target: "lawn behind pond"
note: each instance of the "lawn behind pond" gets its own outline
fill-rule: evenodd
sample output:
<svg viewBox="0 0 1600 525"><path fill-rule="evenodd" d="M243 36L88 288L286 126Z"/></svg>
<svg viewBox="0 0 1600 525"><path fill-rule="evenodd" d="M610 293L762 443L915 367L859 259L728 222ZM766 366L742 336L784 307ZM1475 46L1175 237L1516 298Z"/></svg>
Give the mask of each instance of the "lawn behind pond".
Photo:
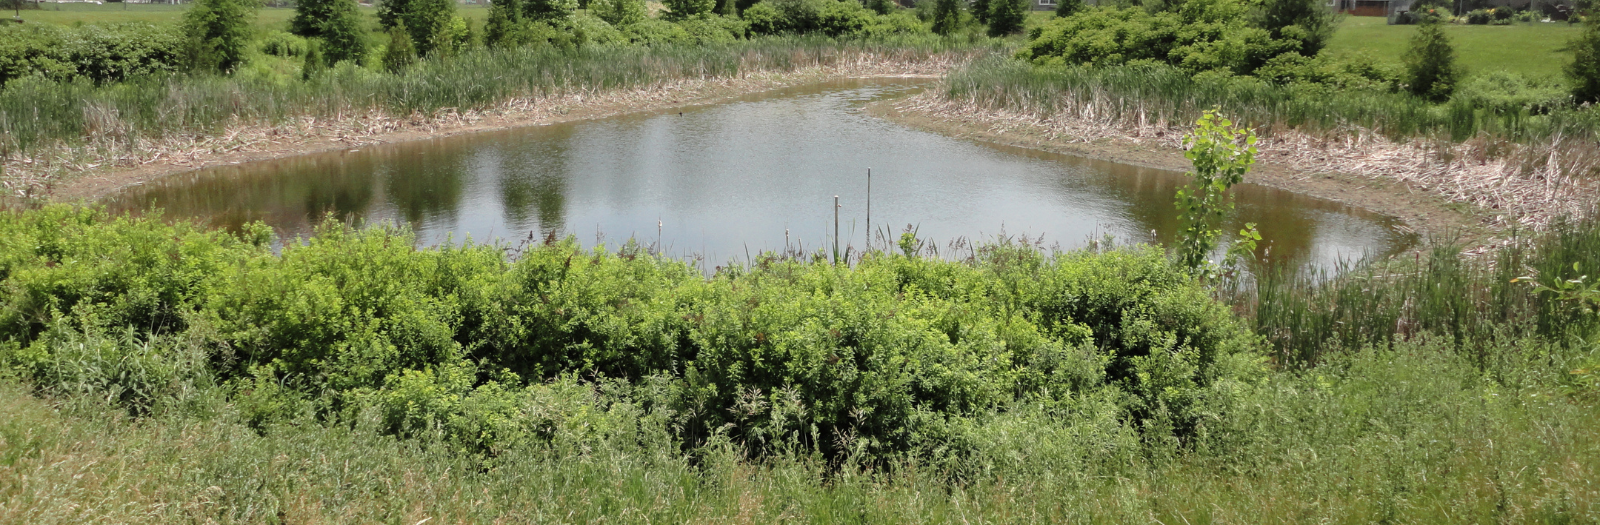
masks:
<svg viewBox="0 0 1600 525"><path fill-rule="evenodd" d="M1562 76L1562 68L1572 59L1566 45L1581 32L1582 25L1534 22L1502 26L1478 25L1449 25L1445 29L1456 49L1458 61L1472 74L1498 70L1505 70L1534 78ZM1344 17L1325 51L1332 54L1367 55L1394 62L1400 62L1410 39L1417 29L1415 25L1388 25L1382 17Z"/></svg>

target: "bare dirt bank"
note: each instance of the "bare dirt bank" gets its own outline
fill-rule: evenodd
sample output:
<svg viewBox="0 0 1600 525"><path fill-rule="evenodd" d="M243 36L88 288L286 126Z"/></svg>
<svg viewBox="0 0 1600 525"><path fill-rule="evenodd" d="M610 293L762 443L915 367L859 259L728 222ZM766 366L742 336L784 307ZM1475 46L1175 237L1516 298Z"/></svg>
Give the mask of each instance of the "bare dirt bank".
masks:
<svg viewBox="0 0 1600 525"><path fill-rule="evenodd" d="M1262 142L1257 165L1245 181L1331 200L1401 219L1407 227L1423 235L1457 237L1470 245L1488 245L1495 233L1519 219L1463 196L1458 192L1409 177L1380 173L1352 173L1337 162L1320 163L1304 159L1318 155L1304 145ZM1187 170L1191 163L1182 155L1182 126L1155 126L1151 129L1131 130L1111 129L1095 124L1093 130L1085 131L1087 126L1057 118L1047 118L988 108L976 103L949 99L932 90L909 98L876 103L866 108L869 113L895 122L948 135L1069 154L1109 161L1177 171ZM1383 152L1373 149L1374 161Z"/></svg>

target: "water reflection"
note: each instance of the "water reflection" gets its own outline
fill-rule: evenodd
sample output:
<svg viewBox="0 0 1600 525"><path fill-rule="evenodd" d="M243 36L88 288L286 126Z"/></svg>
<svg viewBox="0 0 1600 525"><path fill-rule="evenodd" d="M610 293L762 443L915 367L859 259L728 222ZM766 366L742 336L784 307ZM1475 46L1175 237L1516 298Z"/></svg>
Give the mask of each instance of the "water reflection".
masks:
<svg viewBox="0 0 1600 525"><path fill-rule="evenodd" d="M905 128L859 113L862 103L915 88L906 82L862 81L789 90L701 108L381 146L206 170L131 190L108 200L115 209L165 208L170 216L198 218L226 228L261 219L287 237L309 235L312 226L330 214L343 220L390 221L411 225L425 244L460 237L520 239L533 232L575 233L590 242L609 234L612 243L633 235L654 242L658 220L664 224L660 239L671 254L700 253L715 261L783 246L786 238L813 248L825 245L832 231L832 197L840 195L845 242L860 246L865 239L865 169L873 167L873 226L916 224L928 239L982 238L999 233L1041 235L1068 248L1107 233L1126 239L1170 242L1178 225L1172 194L1185 182L1181 174L1024 149L971 142ZM1326 201L1251 184L1238 187L1239 212L1230 232L1256 221L1276 261L1319 264L1402 248L1414 240L1396 229L1394 220Z"/></svg>

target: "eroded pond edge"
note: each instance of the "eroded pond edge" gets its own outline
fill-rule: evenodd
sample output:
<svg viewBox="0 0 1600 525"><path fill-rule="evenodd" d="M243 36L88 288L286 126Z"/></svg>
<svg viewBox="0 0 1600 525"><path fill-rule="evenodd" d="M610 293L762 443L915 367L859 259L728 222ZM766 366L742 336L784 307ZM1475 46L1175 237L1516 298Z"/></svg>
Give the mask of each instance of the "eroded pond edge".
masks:
<svg viewBox="0 0 1600 525"><path fill-rule="evenodd" d="M1283 164L1259 161L1245 178L1246 182L1335 202L1399 220L1408 229L1418 234L1424 245L1430 236L1455 239L1470 246L1484 243L1493 232L1484 219L1485 211L1469 204L1454 202L1439 194L1401 181L1380 179L1347 174L1311 172ZM1052 136L1047 130L1026 127L997 130L986 124L918 110L915 105L905 104L906 97L869 103L864 109L866 113L908 127L957 138L1044 151L1089 159L1178 172L1187 171L1191 166L1182 149L1131 139L1106 139L1089 142L1063 140Z"/></svg>

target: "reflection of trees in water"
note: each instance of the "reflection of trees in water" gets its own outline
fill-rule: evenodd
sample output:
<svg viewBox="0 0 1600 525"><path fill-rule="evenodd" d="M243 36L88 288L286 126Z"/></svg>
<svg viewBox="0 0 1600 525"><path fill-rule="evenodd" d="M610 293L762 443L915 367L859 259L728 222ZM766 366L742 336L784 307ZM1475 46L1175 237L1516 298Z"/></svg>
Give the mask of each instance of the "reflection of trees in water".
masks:
<svg viewBox="0 0 1600 525"><path fill-rule="evenodd" d="M1264 240L1258 247L1258 255L1270 246L1272 263L1301 264L1311 259L1313 243L1319 233L1319 224L1309 211L1320 209L1341 211L1342 205L1272 188L1246 185L1233 189L1237 207L1229 221L1221 227L1229 239L1248 222L1255 222ZM1089 185L1107 188L1121 197L1110 201L1124 203L1122 210L1138 233L1135 239L1146 240L1150 231L1156 231L1155 240L1165 245L1171 245L1181 225L1179 213L1174 204L1174 194L1188 182L1185 176L1168 171L1096 161L1081 161L1077 164L1092 168L1083 172L1103 174L1105 184ZM1079 187L1073 187L1070 191L1084 191Z"/></svg>
<svg viewBox="0 0 1600 525"><path fill-rule="evenodd" d="M376 158L383 178L386 197L398 212L400 217L415 228L426 220L438 218L455 219L461 202L470 166L471 150L440 143L428 142L385 148Z"/></svg>
<svg viewBox="0 0 1600 525"><path fill-rule="evenodd" d="M566 181L560 174L532 173L526 171L510 170L502 173L500 180L500 197L507 222L513 227L523 230L537 229L541 231L562 230L564 225Z"/></svg>
<svg viewBox="0 0 1600 525"><path fill-rule="evenodd" d="M500 201L507 223L514 228L527 231L537 229L542 232L563 230L566 211L567 178L569 171L566 142L572 137L569 131L560 128L561 133L552 134L539 141L505 141L497 143L498 173L494 174L498 180Z"/></svg>
<svg viewBox="0 0 1600 525"><path fill-rule="evenodd" d="M162 207L168 217L199 220L214 226L236 231L245 224L256 221L268 222L285 235L306 234L329 213L341 221L351 221L368 215L377 198L373 161L365 156L317 155L274 161L263 165L233 166L202 171L189 178L183 178L153 187L134 196L110 200L111 209L118 211Z"/></svg>

